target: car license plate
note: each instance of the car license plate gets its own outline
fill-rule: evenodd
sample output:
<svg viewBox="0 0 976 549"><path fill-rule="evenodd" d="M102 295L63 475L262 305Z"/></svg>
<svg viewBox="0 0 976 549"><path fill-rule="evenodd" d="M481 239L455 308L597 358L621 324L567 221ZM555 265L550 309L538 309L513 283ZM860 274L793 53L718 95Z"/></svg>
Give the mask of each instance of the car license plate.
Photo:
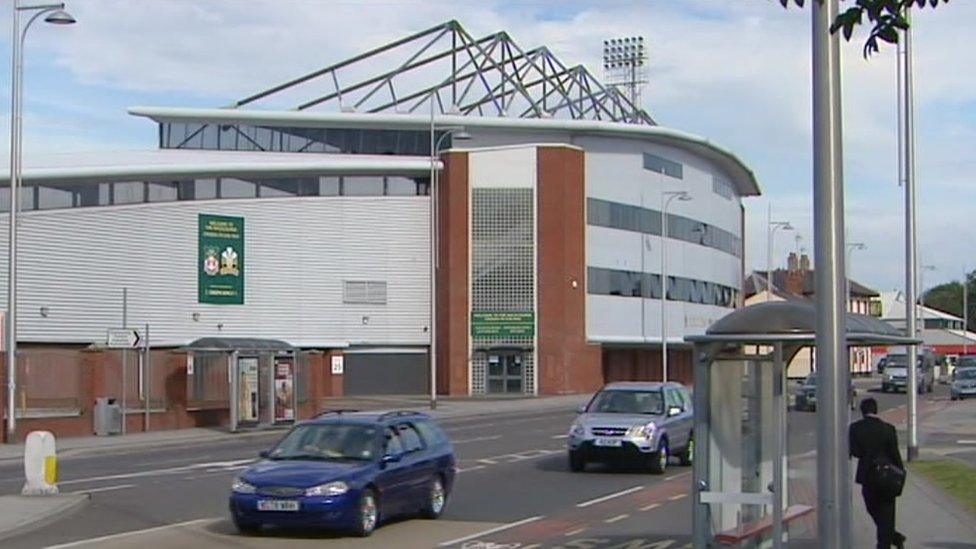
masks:
<svg viewBox="0 0 976 549"><path fill-rule="evenodd" d="M976 388L965 388L961 390L962 395L963 394L976 394Z"/></svg>
<svg viewBox="0 0 976 549"><path fill-rule="evenodd" d="M299 502L292 500L259 500L257 503L257 509L260 511L299 511Z"/></svg>
<svg viewBox="0 0 976 549"><path fill-rule="evenodd" d="M605 447L619 447L623 444L621 439L604 438L598 438L594 441L596 446Z"/></svg>

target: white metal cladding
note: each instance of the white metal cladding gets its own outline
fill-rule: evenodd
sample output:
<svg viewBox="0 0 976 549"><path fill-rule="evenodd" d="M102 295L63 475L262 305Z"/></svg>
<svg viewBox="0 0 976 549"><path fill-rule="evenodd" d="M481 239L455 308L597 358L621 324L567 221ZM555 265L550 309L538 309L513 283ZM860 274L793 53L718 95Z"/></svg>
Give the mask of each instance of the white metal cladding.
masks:
<svg viewBox="0 0 976 549"><path fill-rule="evenodd" d="M20 218L18 338L22 341L87 343L104 341L107 328L120 326L122 286L128 287L129 324L136 327L149 323L154 345L179 345L207 335L279 338L299 346L374 345L427 345L429 257L427 230L429 203L425 197L304 197L296 198L180 202L28 212ZM240 216L245 219L245 305L197 304L198 213ZM343 304L343 280L386 281L388 286L387 304ZM6 285L6 254L0 254L0 285ZM0 238L6 239L6 216L0 216ZM46 306L46 318L39 312Z"/></svg>

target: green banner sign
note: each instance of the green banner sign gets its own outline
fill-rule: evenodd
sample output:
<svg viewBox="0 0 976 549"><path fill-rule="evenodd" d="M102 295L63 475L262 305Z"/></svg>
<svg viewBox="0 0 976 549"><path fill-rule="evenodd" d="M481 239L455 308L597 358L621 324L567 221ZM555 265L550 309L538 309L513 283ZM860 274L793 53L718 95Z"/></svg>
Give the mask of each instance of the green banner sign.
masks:
<svg viewBox="0 0 976 549"><path fill-rule="evenodd" d="M217 304L244 304L244 272L245 264L244 241L244 218L199 214L198 223L199 236L198 253L198 302Z"/></svg>
<svg viewBox="0 0 976 549"><path fill-rule="evenodd" d="M472 336L478 338L486 338L535 337L535 316L533 312L472 312L471 319Z"/></svg>

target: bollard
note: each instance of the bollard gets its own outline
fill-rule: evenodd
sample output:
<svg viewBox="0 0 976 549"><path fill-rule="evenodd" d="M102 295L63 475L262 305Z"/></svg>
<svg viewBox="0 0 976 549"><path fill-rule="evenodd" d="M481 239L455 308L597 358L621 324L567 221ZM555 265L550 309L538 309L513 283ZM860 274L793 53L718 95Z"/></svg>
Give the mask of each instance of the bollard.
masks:
<svg viewBox="0 0 976 549"><path fill-rule="evenodd" d="M58 493L57 482L57 462L55 436L49 431L34 431L29 433L25 442L24 455L24 462L25 484L22 490L22 495L49 495Z"/></svg>

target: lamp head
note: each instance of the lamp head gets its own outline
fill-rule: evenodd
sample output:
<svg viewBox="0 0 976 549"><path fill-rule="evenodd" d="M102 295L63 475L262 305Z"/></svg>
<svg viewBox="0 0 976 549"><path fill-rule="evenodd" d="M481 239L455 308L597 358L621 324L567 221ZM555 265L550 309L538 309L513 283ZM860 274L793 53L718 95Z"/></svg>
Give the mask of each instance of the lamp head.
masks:
<svg viewBox="0 0 976 549"><path fill-rule="evenodd" d="M44 21L51 24L60 25L70 25L76 23L76 19L66 11L62 9L58 9L53 11L45 17Z"/></svg>

